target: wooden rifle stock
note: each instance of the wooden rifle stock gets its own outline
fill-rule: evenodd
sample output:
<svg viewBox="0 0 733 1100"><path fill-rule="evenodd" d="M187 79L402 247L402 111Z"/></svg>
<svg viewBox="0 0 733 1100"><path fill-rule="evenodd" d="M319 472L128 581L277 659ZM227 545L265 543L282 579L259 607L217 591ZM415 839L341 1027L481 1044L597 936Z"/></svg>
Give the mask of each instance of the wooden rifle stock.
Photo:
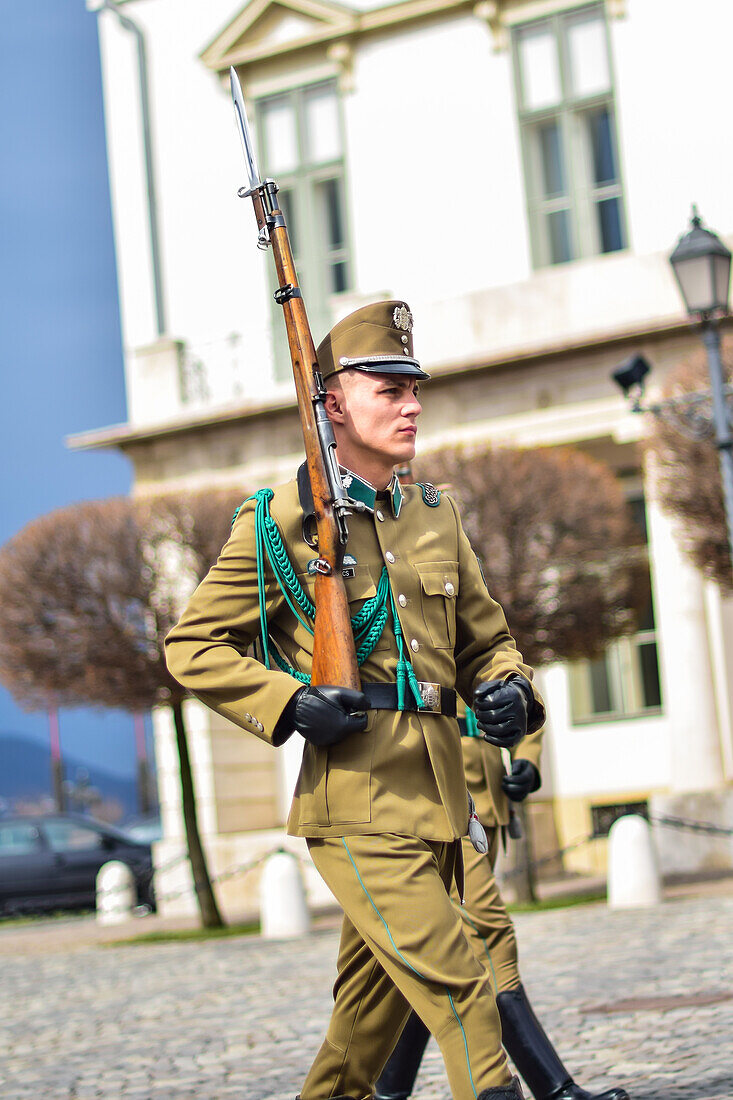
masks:
<svg viewBox="0 0 733 1100"><path fill-rule="evenodd" d="M312 684L331 684L361 690L349 605L342 573L346 531L345 522L337 516L327 469L328 455L324 455L317 422L316 405L324 399L323 386L304 302L301 296L285 219L277 201L277 186L268 179L251 193L261 239L271 243L279 285L275 298L282 305L295 383L299 413L304 439L308 474L313 497L318 548L314 601L316 608L313 660L311 678Z"/></svg>

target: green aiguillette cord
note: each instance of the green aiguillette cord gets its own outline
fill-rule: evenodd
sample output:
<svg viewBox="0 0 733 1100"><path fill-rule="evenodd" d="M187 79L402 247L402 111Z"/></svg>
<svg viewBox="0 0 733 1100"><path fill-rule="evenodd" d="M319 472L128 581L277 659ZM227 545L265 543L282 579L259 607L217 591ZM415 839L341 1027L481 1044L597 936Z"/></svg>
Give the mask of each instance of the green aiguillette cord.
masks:
<svg viewBox="0 0 733 1100"><path fill-rule="evenodd" d="M477 738L483 738L483 734L478 726L476 716L473 710L467 707L465 716L467 736Z"/></svg>
<svg viewBox="0 0 733 1100"><path fill-rule="evenodd" d="M270 668L270 654L279 668L303 683L310 683L310 677L292 667L277 651L268 633L266 605L265 555L269 561L279 587L296 618L312 636L316 611L315 606L302 588L286 550L279 530L270 512L270 502L274 495L272 488L263 488L246 500L255 500L255 528L260 628L260 643L265 667ZM424 705L415 673L406 650L401 627L390 588L386 565L382 570L375 596L366 601L351 623L357 649L357 662L360 667L373 652L382 634L391 609L394 632L398 647L397 684L399 709L404 710L406 684L409 685L418 708L423 709ZM233 522L240 513L237 509Z"/></svg>

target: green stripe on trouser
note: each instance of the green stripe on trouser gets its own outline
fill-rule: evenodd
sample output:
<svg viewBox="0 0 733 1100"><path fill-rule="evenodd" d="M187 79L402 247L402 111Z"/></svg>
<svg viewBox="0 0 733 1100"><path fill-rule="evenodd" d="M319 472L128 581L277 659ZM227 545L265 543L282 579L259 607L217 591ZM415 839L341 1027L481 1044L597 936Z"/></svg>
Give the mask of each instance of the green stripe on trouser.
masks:
<svg viewBox="0 0 733 1100"><path fill-rule="evenodd" d="M467 839L462 840L465 882L465 899L462 904L454 885L451 897L465 924L464 931L477 957L489 974L494 994L516 988L520 983L516 938L512 921L506 909L496 882L493 869L498 849L498 828L486 828L490 846L488 854L483 855L475 851Z"/></svg>
<svg viewBox="0 0 733 1100"><path fill-rule="evenodd" d="M462 923L448 896L458 852L458 843L430 842L407 836L379 835L308 839L308 845L315 865L345 911L334 996L334 1007L327 1035L301 1091L302 1100L324 1100L337 1095L367 1098L399 1035L411 1004L440 1044L454 1100L473 1100L486 1088L509 1083L511 1078L500 1042L500 1020L482 968L464 935Z"/></svg>

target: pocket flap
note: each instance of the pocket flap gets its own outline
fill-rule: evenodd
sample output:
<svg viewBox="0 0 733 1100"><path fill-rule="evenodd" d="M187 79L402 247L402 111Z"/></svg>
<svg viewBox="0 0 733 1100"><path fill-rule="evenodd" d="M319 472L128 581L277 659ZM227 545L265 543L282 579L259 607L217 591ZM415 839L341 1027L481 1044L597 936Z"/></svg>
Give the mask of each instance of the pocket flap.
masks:
<svg viewBox="0 0 733 1100"><path fill-rule="evenodd" d="M377 589L370 570L368 566L358 564L352 567L354 576L346 576L344 580L348 601L352 602L369 599L376 596ZM298 573L297 577L301 585L308 595L312 598L315 586L315 572Z"/></svg>
<svg viewBox="0 0 733 1100"><path fill-rule="evenodd" d="M354 576L344 578L348 601L351 602L368 600L376 596L377 588L368 565L353 565Z"/></svg>
<svg viewBox="0 0 733 1100"><path fill-rule="evenodd" d="M459 591L459 575L457 562L432 562L428 563L415 563L415 568L420 578L422 589L426 595L439 595L449 599L454 599Z"/></svg>

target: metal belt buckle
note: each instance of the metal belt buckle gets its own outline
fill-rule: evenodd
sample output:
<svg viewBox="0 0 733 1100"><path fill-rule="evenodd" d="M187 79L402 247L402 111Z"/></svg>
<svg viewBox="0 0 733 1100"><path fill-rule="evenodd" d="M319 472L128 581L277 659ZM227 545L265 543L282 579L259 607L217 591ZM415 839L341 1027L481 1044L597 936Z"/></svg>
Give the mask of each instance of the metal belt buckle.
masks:
<svg viewBox="0 0 733 1100"><path fill-rule="evenodd" d="M417 682L423 702L426 708L435 713L441 713L442 708L441 703L441 687L438 683L424 682Z"/></svg>

